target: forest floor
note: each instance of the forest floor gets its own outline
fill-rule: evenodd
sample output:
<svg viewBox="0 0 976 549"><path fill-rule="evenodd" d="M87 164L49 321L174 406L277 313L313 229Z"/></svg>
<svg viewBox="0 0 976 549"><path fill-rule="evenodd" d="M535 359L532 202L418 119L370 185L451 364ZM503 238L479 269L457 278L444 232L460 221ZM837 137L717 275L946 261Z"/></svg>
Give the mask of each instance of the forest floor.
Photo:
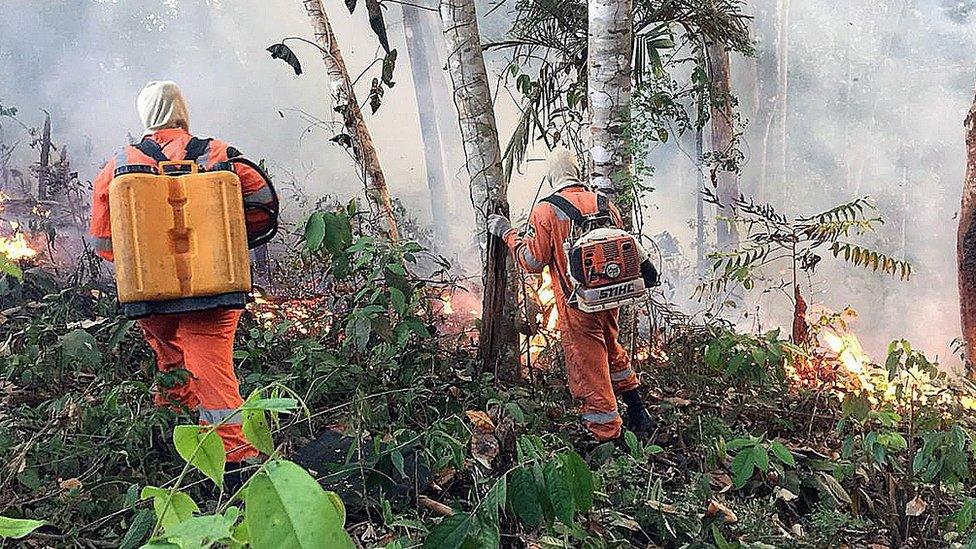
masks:
<svg viewBox="0 0 976 549"><path fill-rule="evenodd" d="M278 416L273 431L281 454L292 457L311 441L329 434L343 451L318 477L346 501L347 530L362 547L802 547L976 547L972 390L946 377L905 342L894 344L884 365L844 364L846 356L792 346L778 334L741 334L719 324L665 330L653 344L643 342L638 367L658 429L647 442L627 433L619 443L591 444L578 423L555 348L544 350L531 380L501 381L477 372L470 328L424 299L441 287L403 272L372 240L334 244L346 252L343 295L305 291L291 299L261 298L244 317L236 345L243 395L256 390L299 397L303 412ZM38 518L48 523L20 543L29 547L138 547L148 537L152 516L139 491L146 485L169 487L184 465L173 446L172 427L195 422L191 415L152 407L151 385L175 382L155 373L152 358L134 322L119 317L103 283L77 273L61 281L36 268L19 281L6 277L0 322L0 507L4 516ZM203 510L217 505L214 489L198 472L186 488ZM409 248L396 256L410 260L417 249Z"/></svg>

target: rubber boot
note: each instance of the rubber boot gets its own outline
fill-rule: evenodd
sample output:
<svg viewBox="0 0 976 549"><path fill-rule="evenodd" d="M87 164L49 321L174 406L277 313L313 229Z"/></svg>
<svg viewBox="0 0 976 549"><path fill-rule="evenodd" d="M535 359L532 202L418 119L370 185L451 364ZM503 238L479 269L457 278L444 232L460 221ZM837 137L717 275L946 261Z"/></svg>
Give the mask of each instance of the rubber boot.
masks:
<svg viewBox="0 0 976 549"><path fill-rule="evenodd" d="M645 407L639 389L633 389L621 393L620 396L627 407L624 417L624 427L636 434L643 435L648 434L654 430L656 426L654 421Z"/></svg>

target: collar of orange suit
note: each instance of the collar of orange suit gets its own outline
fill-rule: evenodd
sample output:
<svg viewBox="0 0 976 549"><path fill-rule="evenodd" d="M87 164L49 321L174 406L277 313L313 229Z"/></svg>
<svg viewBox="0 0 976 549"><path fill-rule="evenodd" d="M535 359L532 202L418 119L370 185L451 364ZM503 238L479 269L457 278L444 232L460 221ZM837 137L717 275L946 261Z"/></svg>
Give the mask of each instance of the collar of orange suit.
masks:
<svg viewBox="0 0 976 549"><path fill-rule="evenodd" d="M166 129L158 130L147 136L157 143L162 147L171 141L182 136L190 135L187 131L182 128L168 128Z"/></svg>

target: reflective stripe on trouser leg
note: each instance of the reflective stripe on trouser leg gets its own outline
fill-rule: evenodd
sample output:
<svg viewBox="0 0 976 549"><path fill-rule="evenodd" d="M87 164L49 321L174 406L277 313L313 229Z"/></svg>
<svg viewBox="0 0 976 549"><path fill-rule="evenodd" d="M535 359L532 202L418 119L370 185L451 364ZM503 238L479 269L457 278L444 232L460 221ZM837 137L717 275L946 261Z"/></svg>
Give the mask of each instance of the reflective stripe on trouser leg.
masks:
<svg viewBox="0 0 976 549"><path fill-rule="evenodd" d="M614 382L620 382L626 380L635 374L632 368L628 368L621 371L611 373L611 380Z"/></svg>
<svg viewBox="0 0 976 549"><path fill-rule="evenodd" d="M187 368L194 376L193 389L199 400L200 424L218 423L224 419L229 420L216 428L223 442L228 461L235 462L258 455L258 451L248 443L242 432L240 421L235 412L243 403L234 369L233 358L233 339L241 312L234 310L212 310L178 315L180 319L179 335L184 351Z"/></svg>
<svg viewBox="0 0 976 549"><path fill-rule="evenodd" d="M611 411L607 412L586 412L581 415L582 419L587 422L599 424L609 424L621 419L620 414L616 411Z"/></svg>
<svg viewBox="0 0 976 549"><path fill-rule="evenodd" d="M612 386L607 350L607 344L604 338L603 313L586 314L569 307L558 301L562 339L570 390L574 397L582 401L582 417L586 427L598 441L610 440L619 437L622 421L617 411L617 402Z"/></svg>
<svg viewBox="0 0 976 549"><path fill-rule="evenodd" d="M198 409L199 419L201 423L231 425L242 425L242 415L237 409L208 409L201 406Z"/></svg>
<svg viewBox="0 0 976 549"><path fill-rule="evenodd" d="M113 250L112 241L111 237L96 237L94 240L94 248L96 252L112 252Z"/></svg>

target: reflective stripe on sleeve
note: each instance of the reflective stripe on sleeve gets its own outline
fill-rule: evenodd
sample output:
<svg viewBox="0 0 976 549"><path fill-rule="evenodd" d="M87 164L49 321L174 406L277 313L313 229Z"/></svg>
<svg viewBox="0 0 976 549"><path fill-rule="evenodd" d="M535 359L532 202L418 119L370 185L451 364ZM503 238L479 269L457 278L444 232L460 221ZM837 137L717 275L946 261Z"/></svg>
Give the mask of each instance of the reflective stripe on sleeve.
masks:
<svg viewBox="0 0 976 549"><path fill-rule="evenodd" d="M209 161L211 150L212 142L208 141L202 153L198 156L196 160L198 165L206 170L209 166Z"/></svg>
<svg viewBox="0 0 976 549"><path fill-rule="evenodd" d="M110 252L113 250L112 241L111 237L96 237L94 241L94 247L97 252Z"/></svg>
<svg viewBox="0 0 976 549"><path fill-rule="evenodd" d="M223 423L225 425L238 425L242 424L242 415L235 409L208 409L201 406L198 410L200 420L209 424Z"/></svg>
<svg viewBox="0 0 976 549"><path fill-rule="evenodd" d="M531 251L526 245L523 244L521 254L523 259L527 267L534 270L540 270L545 266L542 262L535 258L534 254Z"/></svg>
<svg viewBox="0 0 976 549"><path fill-rule="evenodd" d="M611 380L615 382L624 381L630 378L634 373L633 368L628 368L621 371L611 373Z"/></svg>
<svg viewBox="0 0 976 549"><path fill-rule="evenodd" d="M620 418L619 412L614 411L612 412L590 412L582 414L582 420L592 423L604 424L613 422Z"/></svg>
<svg viewBox="0 0 976 549"><path fill-rule="evenodd" d="M274 193L266 185L258 190L244 197L244 202L247 204L253 203L266 204L271 204L274 200Z"/></svg>

